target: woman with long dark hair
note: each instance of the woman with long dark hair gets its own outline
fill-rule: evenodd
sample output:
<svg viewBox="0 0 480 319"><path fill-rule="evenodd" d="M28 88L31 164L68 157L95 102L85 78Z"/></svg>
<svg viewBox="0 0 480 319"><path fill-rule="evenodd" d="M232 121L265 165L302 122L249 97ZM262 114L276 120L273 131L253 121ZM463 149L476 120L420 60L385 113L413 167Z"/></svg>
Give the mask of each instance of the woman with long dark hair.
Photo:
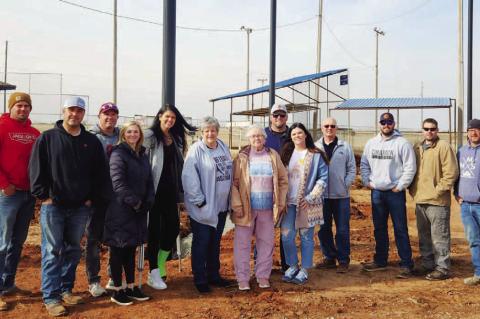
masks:
<svg viewBox="0 0 480 319"><path fill-rule="evenodd" d="M323 224L322 201L322 195L327 182L328 175L327 160L325 154L315 146L312 136L302 123L295 123L290 126L288 133L289 138L283 147L281 156L283 164L287 167L288 171L287 213L283 218L281 224L281 234L286 262L289 266L283 277L283 281L304 284L308 279L308 270L313 264L314 240L314 227L318 224ZM297 231L299 232L301 241L301 266L298 265L297 247L295 241Z"/></svg>
<svg viewBox="0 0 480 319"><path fill-rule="evenodd" d="M155 289L166 289L165 279L166 275L166 261L176 241L179 231L179 218L177 204L183 202L183 191L181 179L185 154L187 149L186 132L195 131L195 127L188 123L175 106L166 103L158 112L151 127L145 133L145 146L149 150L149 154L155 190L155 200L149 216L148 256L150 271L147 284Z"/></svg>

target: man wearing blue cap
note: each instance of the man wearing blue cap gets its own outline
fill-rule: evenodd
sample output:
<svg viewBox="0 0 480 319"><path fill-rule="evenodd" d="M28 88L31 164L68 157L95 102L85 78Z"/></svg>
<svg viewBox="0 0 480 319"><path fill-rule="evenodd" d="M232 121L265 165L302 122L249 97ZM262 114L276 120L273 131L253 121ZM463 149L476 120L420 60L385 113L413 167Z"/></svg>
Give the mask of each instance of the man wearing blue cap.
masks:
<svg viewBox="0 0 480 319"><path fill-rule="evenodd" d="M91 208L93 204L106 201L104 189L108 182L108 171L102 145L95 135L89 133L81 123L85 114L85 101L78 97L70 97L65 100L63 112L63 120L58 121L53 129L45 131L36 141L31 154L29 172L32 195L42 201L40 216L42 239L41 247L42 259L41 267L43 300L49 314L53 316L65 315L67 311L61 302L71 305L83 303L82 297L72 295L75 278L76 269L81 256L80 242L85 230L86 223L91 213Z"/></svg>

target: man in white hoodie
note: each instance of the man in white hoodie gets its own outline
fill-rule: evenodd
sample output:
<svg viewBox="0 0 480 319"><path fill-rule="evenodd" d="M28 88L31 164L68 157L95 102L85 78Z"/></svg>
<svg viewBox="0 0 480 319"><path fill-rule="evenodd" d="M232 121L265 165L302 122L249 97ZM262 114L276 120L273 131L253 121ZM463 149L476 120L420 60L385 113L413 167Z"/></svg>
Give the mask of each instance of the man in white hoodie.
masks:
<svg viewBox="0 0 480 319"><path fill-rule="evenodd" d="M388 262L389 239L388 232L388 216L391 215L397 249L400 259L400 265L402 269L396 278L409 278L412 274L413 263L407 223L405 191L412 181L416 172L416 162L413 147L395 128L394 116L390 113L383 113L380 117L380 133L375 137L369 140L365 146L361 161L360 167L363 184L371 190L372 215L374 226L374 234L376 242L374 260L362 266L365 271L372 271L385 270Z"/></svg>

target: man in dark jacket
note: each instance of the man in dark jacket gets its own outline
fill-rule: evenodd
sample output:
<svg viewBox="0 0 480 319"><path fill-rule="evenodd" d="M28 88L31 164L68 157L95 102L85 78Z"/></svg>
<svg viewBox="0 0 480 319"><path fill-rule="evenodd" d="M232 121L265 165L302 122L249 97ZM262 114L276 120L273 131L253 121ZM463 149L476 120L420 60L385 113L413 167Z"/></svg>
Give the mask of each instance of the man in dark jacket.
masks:
<svg viewBox="0 0 480 319"><path fill-rule="evenodd" d="M282 148L285 143L289 138L287 132L288 132L288 128L287 124L288 116L286 105L282 104L274 104L271 109L270 114L270 126L265 128L265 131L267 136L265 144L268 147L273 149L280 154ZM285 259L282 240L280 235L280 248L281 266L283 271L286 271L289 267L286 262Z"/></svg>
<svg viewBox="0 0 480 319"><path fill-rule="evenodd" d="M107 292L100 284L100 278L99 274L100 268L100 245L102 240L105 221L105 214L108 207L108 202L103 203L95 203L92 215L87 223L86 234L87 241L86 246L86 270L90 294L94 297L101 296ZM119 130L116 126L119 114L118 108L114 103L108 102L101 105L98 117L100 122L90 130L99 140L102 144L106 156L107 164L113 146L117 144L119 137ZM107 196L112 193L111 185L102 190ZM112 288L113 283L110 278L107 289Z"/></svg>
<svg viewBox="0 0 480 319"><path fill-rule="evenodd" d="M43 300L50 315L55 316L63 315L67 312L61 301L67 304L78 304L83 303L82 297L72 295L75 278L76 269L81 256L80 241L83 235L87 221L91 213L91 204L106 200L102 191L108 181L108 173L104 154L101 143L94 135L86 131L81 123L85 114L85 101L78 97L70 97L64 102L63 120L58 121L53 129L47 130L37 139L32 152L29 169L32 194L42 201L40 216L42 235L41 251L42 255L42 263L41 267Z"/></svg>

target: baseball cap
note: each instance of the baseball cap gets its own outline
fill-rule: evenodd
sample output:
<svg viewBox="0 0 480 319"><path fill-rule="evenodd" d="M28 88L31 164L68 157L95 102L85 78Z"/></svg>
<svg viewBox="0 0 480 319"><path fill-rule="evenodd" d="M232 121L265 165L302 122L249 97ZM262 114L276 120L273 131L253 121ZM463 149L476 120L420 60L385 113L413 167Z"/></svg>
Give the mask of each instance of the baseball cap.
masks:
<svg viewBox="0 0 480 319"><path fill-rule="evenodd" d="M480 129L480 120L478 119L473 119L469 121L468 124L467 130L470 129Z"/></svg>
<svg viewBox="0 0 480 319"><path fill-rule="evenodd" d="M119 112L118 107L112 102L107 102L103 104L102 104L99 111L99 115L100 113L104 113L111 110L118 114Z"/></svg>
<svg viewBox="0 0 480 319"><path fill-rule="evenodd" d="M78 107L84 109L86 108L84 99L83 99L80 97L69 97L65 100L63 108L76 107Z"/></svg>
<svg viewBox="0 0 480 319"><path fill-rule="evenodd" d="M379 118L380 122L382 120L390 120L394 121L394 117L393 114L389 113L390 112L385 112L380 115L380 120Z"/></svg>
<svg viewBox="0 0 480 319"><path fill-rule="evenodd" d="M288 113L287 110L286 105L282 104L278 104L276 103L272 106L271 110L271 114L275 114L273 113L281 111L287 113Z"/></svg>

